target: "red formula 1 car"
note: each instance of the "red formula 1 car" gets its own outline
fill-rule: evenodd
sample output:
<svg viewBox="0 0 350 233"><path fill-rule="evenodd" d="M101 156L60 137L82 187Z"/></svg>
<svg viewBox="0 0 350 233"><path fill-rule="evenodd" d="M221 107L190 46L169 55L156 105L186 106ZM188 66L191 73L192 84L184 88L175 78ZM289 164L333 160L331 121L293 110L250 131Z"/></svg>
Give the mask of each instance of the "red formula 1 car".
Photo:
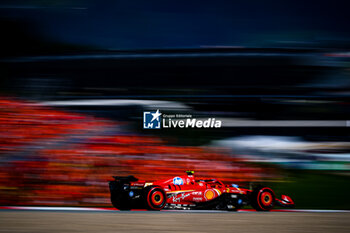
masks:
<svg viewBox="0 0 350 233"><path fill-rule="evenodd" d="M282 195L281 199L277 199L273 190L267 187L261 186L251 189L242 188L235 184L227 185L216 179L195 179L192 171L188 171L186 175L173 177L168 179L151 182L140 181L133 176L123 177L114 177L115 180L109 182L109 186L111 194L111 201L114 207L121 210L140 209L160 210L164 208L171 209L205 209L228 210L237 210L241 208L245 205L250 205L255 209L259 211L269 211L276 205L287 207L291 207L295 204L289 196Z"/></svg>

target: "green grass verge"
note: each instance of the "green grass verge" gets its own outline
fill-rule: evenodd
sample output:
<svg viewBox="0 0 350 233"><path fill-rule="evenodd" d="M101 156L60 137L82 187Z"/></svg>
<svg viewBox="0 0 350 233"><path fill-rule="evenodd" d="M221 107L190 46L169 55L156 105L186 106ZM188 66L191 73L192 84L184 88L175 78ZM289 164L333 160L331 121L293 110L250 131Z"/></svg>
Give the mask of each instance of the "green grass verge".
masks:
<svg viewBox="0 0 350 233"><path fill-rule="evenodd" d="M286 182L265 184L273 189L278 197L279 198L281 194L285 194L289 196L294 200L296 205L295 208L302 209L344 209L350 210L350 176L331 174L316 172L308 172L297 170L299 171L288 171L288 178L286 178Z"/></svg>

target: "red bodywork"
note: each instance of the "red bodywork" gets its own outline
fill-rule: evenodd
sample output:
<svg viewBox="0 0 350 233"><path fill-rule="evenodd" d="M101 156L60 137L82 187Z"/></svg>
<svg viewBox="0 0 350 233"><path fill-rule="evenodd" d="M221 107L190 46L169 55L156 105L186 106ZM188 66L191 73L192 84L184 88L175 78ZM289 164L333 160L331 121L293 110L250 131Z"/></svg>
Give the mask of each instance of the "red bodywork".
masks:
<svg viewBox="0 0 350 233"><path fill-rule="evenodd" d="M195 179L194 175L188 174L189 175L179 176L173 177L169 179L160 180L153 182L138 181L129 183L131 186L146 187L150 186L159 187L166 193L168 205L176 205L189 206L207 202L212 201L226 193L235 196L242 196L250 197L253 190L241 188L237 185L226 185L220 181L216 179ZM290 197L283 195L281 199L271 198L275 196L272 190L267 187L263 189L268 189L273 193L268 197L261 197L266 198L267 202L272 201L277 204L281 206L293 206L294 203ZM270 195L268 194L264 193L261 195Z"/></svg>

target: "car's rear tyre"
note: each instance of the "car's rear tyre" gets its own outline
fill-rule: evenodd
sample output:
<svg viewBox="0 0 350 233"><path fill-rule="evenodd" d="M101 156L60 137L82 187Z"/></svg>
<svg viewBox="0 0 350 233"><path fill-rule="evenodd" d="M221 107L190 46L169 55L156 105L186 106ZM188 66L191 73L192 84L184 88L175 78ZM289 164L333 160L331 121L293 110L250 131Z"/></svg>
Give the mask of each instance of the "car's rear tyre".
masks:
<svg viewBox="0 0 350 233"><path fill-rule="evenodd" d="M113 181L109 183L109 184L111 196L111 202L113 206L117 209L122 210L130 210L131 208L131 204L129 199L126 195L122 193L121 188L122 184L121 184L118 182Z"/></svg>
<svg viewBox="0 0 350 233"><path fill-rule="evenodd" d="M274 207L275 201L275 195L272 189L271 189L267 187L259 187L254 190L251 197L251 203L254 209L255 209L258 211L269 211Z"/></svg>
<svg viewBox="0 0 350 233"><path fill-rule="evenodd" d="M161 188L157 187L147 187L145 191L145 196L147 208L151 210L161 210L166 204L166 193Z"/></svg>
<svg viewBox="0 0 350 233"><path fill-rule="evenodd" d="M111 202L113 206L117 209L122 210L130 210L131 208L130 202L127 198L123 197L120 195L113 195L112 193L111 198Z"/></svg>

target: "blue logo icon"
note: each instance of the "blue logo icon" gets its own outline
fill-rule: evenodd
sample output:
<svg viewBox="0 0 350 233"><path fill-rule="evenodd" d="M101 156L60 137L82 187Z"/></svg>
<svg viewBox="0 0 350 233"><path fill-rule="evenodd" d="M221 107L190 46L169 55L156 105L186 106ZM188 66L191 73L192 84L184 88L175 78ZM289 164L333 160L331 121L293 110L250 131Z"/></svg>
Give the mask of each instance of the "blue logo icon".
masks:
<svg viewBox="0 0 350 233"><path fill-rule="evenodd" d="M133 197L134 196L134 192L132 191L129 192L129 197Z"/></svg>
<svg viewBox="0 0 350 233"><path fill-rule="evenodd" d="M183 185L184 183L182 179L183 178L177 177L176 176L173 180L173 184L176 185Z"/></svg>
<svg viewBox="0 0 350 233"><path fill-rule="evenodd" d="M161 114L163 114L159 112L159 110L155 111L157 112L143 112L143 128L146 129L160 129L161 127Z"/></svg>

